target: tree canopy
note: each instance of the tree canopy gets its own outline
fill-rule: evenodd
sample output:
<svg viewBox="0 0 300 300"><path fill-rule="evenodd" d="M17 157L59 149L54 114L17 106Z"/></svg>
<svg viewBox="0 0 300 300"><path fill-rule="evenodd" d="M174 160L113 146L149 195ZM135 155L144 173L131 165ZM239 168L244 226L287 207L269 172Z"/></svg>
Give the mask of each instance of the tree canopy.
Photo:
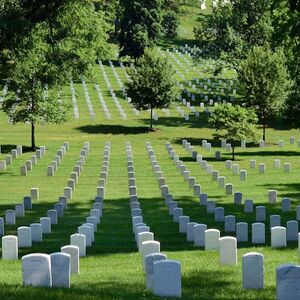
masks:
<svg viewBox="0 0 300 300"><path fill-rule="evenodd" d="M162 34L161 22L162 18L162 0L154 0L150 1L146 0L120 0L124 10L120 22L120 34L119 38L120 46L120 56L129 56L137 58L143 55L146 48L154 45L156 41Z"/></svg>
<svg viewBox="0 0 300 300"><path fill-rule="evenodd" d="M220 104L214 111L212 115L209 120L209 124L216 130L215 138L219 139L223 139L231 144L232 152L232 159L235 160L235 148L244 140L255 141L256 137L254 125L258 120L254 110L250 109L246 109L238 105L232 106L225 104Z"/></svg>
<svg viewBox="0 0 300 300"><path fill-rule="evenodd" d="M273 113L273 114L283 108L285 100L287 99L291 85L287 69L285 64L286 60L282 51L272 52L268 47L254 47L249 53L246 59L242 61L239 69L238 78L243 99L248 107L254 108L263 126L263 140L266 139L265 131L267 118Z"/></svg>
<svg viewBox="0 0 300 300"><path fill-rule="evenodd" d="M50 88L55 87L69 80L70 76L76 76L88 73L97 58L105 58L109 48L107 42L106 24L102 11L96 11L93 0L61 1L46 1L42 6L35 1L16 1L6 0L6 5L0 11L0 20L9 20L9 23L0 22L0 33L1 39L4 43L0 50L0 59L2 63L0 78L9 81L9 93L2 105L4 110L9 116L12 122L30 122L32 126L31 141L32 149L36 148L34 134L35 124L41 122L52 122L56 123L65 120L66 114L62 113L67 109L62 105L58 105L57 96L49 92L45 102L45 92L46 86ZM42 14L30 14L38 8Z"/></svg>
<svg viewBox="0 0 300 300"><path fill-rule="evenodd" d="M145 110L150 109L150 131L152 129L153 108L165 108L169 107L171 103L177 99L178 95L178 91L176 87L176 82L174 76L174 71L170 63L166 58L161 56L153 50L147 49L142 57L137 60L135 66L130 72L131 80L126 84L127 88L127 94L131 99L131 103L139 110Z"/></svg>

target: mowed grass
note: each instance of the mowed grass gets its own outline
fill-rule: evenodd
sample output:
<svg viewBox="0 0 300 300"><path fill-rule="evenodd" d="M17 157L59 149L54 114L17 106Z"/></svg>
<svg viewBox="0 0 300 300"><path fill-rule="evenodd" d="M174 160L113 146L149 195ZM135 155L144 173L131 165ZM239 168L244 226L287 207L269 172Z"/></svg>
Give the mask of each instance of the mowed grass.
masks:
<svg viewBox="0 0 300 300"><path fill-rule="evenodd" d="M32 211L26 213L26 217L17 220L17 226L5 226L6 234L16 234L17 227L37 222L57 201L67 183L84 142L89 141L91 148L78 184L63 218L59 218L59 224L53 226L53 233L44 236L43 243L34 243L31 249L20 249L19 256L34 252L51 253L60 251L60 247L69 244L69 238L86 219L95 197L105 142L111 141L111 156L103 216L93 246L87 249L87 257L80 260L81 272L80 276L72 276L71 290L22 287L21 261L0 261L0 295L2 299L158 299L145 289L145 277L132 232L128 191L128 183L125 148L125 141L131 141L138 193L145 222L149 225L157 240L161 242L161 250L171 259L180 260L182 267L182 299L275 299L275 271L277 266L284 263L298 263L297 243L290 243L286 249L276 250L270 248L269 218L270 214L281 214L283 227L286 221L295 219L295 209L300 200L299 185L300 162L298 145L289 145L289 136L300 138L299 132L269 127L267 132L268 144L263 150L256 147L237 150L237 162L241 169L248 169L248 180L244 182L225 168L225 161L231 155L218 147L209 152L201 148L201 139L211 140L213 132L209 127L204 112L199 119L193 117L186 123L172 107L170 117L166 117L162 111L158 110L159 120L155 122L156 132L147 133L149 115L146 111L135 117L127 101L118 97L128 117L128 121L122 120L109 93L99 68L95 66L96 74L95 81L99 85L112 117L112 121L106 120L93 84L87 79L88 88L95 113L95 120L91 122L81 83L74 80L80 119L74 121L72 109L69 113L69 121L62 125L37 125L37 144L47 146L47 153L26 177L19 176L20 167L33 154L27 151L10 165L5 172L0 172L0 192L1 218L6 209L13 209L15 204L21 203L32 187L40 188L40 200L35 202ZM146 140L151 143L172 195L192 221L207 224L209 228L220 228L222 237L227 235L223 230L223 224L215 224L213 215L208 215L181 176L166 152L165 142L169 141L204 191L221 206L225 207L225 215L234 214L237 221L255 222L255 213L244 215L242 207L233 206L233 197L225 196L225 192L200 167L181 146L181 139L188 139L199 153L230 182L234 184L236 190L243 192L244 199L253 199L256 205L267 205L266 231L267 243L260 247L253 247L250 242L239 246L238 253L238 267L219 267L218 253L194 248L178 230L178 224L173 223L159 191L145 147ZM265 254L265 289L261 291L242 290L241 262L242 254L254 251ZM29 145L30 125L10 125L2 113L0 119L1 130L0 143L5 150L14 145ZM46 169L65 140L70 143L70 149L54 177L46 177ZM267 191L274 188L278 190L279 198L289 197L293 200L292 211L288 213L281 213L280 204L271 206L267 204ZM286 174L282 170L274 170L273 161L277 158L281 159L281 163L290 162L292 166L291 174ZM258 170L249 169L249 159L267 163L266 174L258 174ZM119 90L116 80L110 68L105 64L105 70L114 89ZM63 88L63 101L71 101L69 85ZM215 161L213 153L218 149L222 152L223 161ZM278 139L285 139L286 145L282 149L277 146ZM116 66L119 76L125 81L124 71ZM191 71L187 76L191 78L197 75ZM1 153L0 159L4 159L7 153Z"/></svg>

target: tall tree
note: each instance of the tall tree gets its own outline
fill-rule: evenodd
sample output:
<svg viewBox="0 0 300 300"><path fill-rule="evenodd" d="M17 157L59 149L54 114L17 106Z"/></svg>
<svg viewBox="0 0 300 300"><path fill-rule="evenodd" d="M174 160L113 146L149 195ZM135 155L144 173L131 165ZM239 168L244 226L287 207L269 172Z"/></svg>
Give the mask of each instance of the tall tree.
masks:
<svg viewBox="0 0 300 300"><path fill-rule="evenodd" d="M299 0L275 0L274 5L274 26L275 30L273 38L273 43L274 47L283 47L285 55L287 59L288 70L291 78L293 78L294 83L291 94L287 101L284 114L289 125L300 129L300 122L299 118L300 110L300 4Z"/></svg>
<svg viewBox="0 0 300 300"><path fill-rule="evenodd" d="M162 0L120 0L121 3L124 9L120 24L120 34L119 38L120 46L120 56L130 56L134 58L137 58L143 55L146 48L152 46L161 35Z"/></svg>
<svg viewBox="0 0 300 300"><path fill-rule="evenodd" d="M271 4L270 0L233 0L226 4L219 5L213 9L212 14L201 19L199 27L194 30L197 41L201 49L200 56L208 56L225 60L227 64L237 67L240 60L245 58L249 50L254 46L261 46L269 42L272 36L273 29L272 25Z"/></svg>
<svg viewBox="0 0 300 300"><path fill-rule="evenodd" d="M266 140L266 132L267 118L272 114L279 111L283 106L290 92L291 84L286 65L286 60L282 51L272 52L268 47L253 47L245 60L241 62L239 69L238 78L243 99L248 107L254 108L263 127L263 140Z"/></svg>
<svg viewBox="0 0 300 300"><path fill-rule="evenodd" d="M9 40L5 48L0 49L0 56L4 66L2 70L1 79L10 80L9 93L2 105L4 110L9 116L12 122L31 122L31 148L36 149L35 136L35 124L40 123L50 122L57 123L65 120L65 107L58 104L57 97L51 93L51 89L68 80L70 76L76 76L88 73L97 57L103 58L108 49L107 44L106 26L102 12L96 11L92 0L82 0L66 1L62 6L54 6L49 17L33 16L29 12L38 8L43 11L43 5L39 6L36 1L14 1L6 10L0 11L0 15L9 16L16 12L19 19L6 23L1 23L1 38ZM19 29L20 24L26 24L26 32ZM50 91L46 98L44 89L47 85ZM7 32L11 31L15 33L12 41ZM8 24L13 26L17 28L8 28ZM24 3L29 5L24 9Z"/></svg>
<svg viewBox="0 0 300 300"><path fill-rule="evenodd" d="M162 27L163 33L166 38L172 38L176 37L178 33L179 19L179 12L180 14L179 4L177 0L163 0L162 9L163 9L162 20Z"/></svg>
<svg viewBox="0 0 300 300"><path fill-rule="evenodd" d="M242 140L255 141L256 135L254 125L258 120L254 110L242 108L241 106L231 106L224 104L218 106L215 110L213 115L209 120L209 124L217 131L214 135L217 140L224 139L231 144L232 154L232 160L235 160L235 151L236 147L240 144Z"/></svg>
<svg viewBox="0 0 300 300"><path fill-rule="evenodd" d="M150 130L153 130L153 110L156 108L165 108L169 107L171 103L177 99L178 95L178 91L176 87L176 82L174 76L174 72L173 68L167 59L167 58L161 56L153 50L147 49L142 57L137 60L134 68L130 72L131 79L126 83L127 90L127 94L131 99L131 103L139 110L146 110L150 109Z"/></svg>

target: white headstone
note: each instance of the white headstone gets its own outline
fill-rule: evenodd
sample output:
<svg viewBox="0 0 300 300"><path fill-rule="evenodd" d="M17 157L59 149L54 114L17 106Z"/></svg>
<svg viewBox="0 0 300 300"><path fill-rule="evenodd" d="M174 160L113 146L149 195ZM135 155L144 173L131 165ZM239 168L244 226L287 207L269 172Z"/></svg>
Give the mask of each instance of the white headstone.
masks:
<svg viewBox="0 0 300 300"><path fill-rule="evenodd" d="M220 260L220 265L237 265L237 239L234 237L223 237L219 239L219 243L220 250L219 248Z"/></svg>
<svg viewBox="0 0 300 300"><path fill-rule="evenodd" d="M55 287L66 288L70 288L71 266L71 257L69 254L65 253L58 252L50 255L51 264L52 286Z"/></svg>
<svg viewBox="0 0 300 300"><path fill-rule="evenodd" d="M46 254L35 253L33 254L26 255L22 257L22 271L23 285L28 286L26 285L37 287L35 286L46 287L51 287L52 285L51 267L50 256Z"/></svg>
<svg viewBox="0 0 300 300"><path fill-rule="evenodd" d="M219 250L219 245L220 231L216 229L207 229L205 232L205 250Z"/></svg>
<svg viewBox="0 0 300 300"><path fill-rule="evenodd" d="M69 254L71 257L71 274L78 274L80 273L79 262L79 248L76 246L72 245L69 245L61 247L61 252Z"/></svg>
<svg viewBox="0 0 300 300"><path fill-rule="evenodd" d="M260 253L254 252L250 252L243 255L242 260L243 285L244 290L245 289L263 289L264 287L264 255Z"/></svg>
<svg viewBox="0 0 300 300"><path fill-rule="evenodd" d="M154 295L161 297L181 297L181 267L180 262L176 261L168 260L162 260L154 262L153 267L153 291Z"/></svg>

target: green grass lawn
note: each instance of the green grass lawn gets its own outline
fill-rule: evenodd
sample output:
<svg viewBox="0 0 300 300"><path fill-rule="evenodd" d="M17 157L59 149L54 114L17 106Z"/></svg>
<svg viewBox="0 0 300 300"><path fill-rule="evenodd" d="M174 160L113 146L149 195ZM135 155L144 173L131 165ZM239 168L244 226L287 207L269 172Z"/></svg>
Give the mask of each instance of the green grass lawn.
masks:
<svg viewBox="0 0 300 300"><path fill-rule="evenodd" d="M52 234L45 235L43 243L34 243L31 249L20 249L19 256L32 252L53 253L69 243L69 236L76 232L78 226L84 222L94 199L103 156L104 145L106 141L111 141L111 157L104 212L93 246L87 250L88 257L81 260L81 275L72 277L72 286L71 290L23 288L21 284L21 261L0 261L0 275L1 295L3 299L41 299L142 299L157 299L145 289L145 278L132 234L129 201L128 196L125 142L130 140L132 147L139 198L145 221L154 233L155 239L161 242L161 251L167 254L169 258L179 260L182 265L182 275L183 299L273 299L275 295L275 270L278 265L285 263L298 263L297 245L291 242L285 250L270 249L269 215L280 213L280 203L274 206L267 204L267 191L272 188L278 189L280 199L284 197L291 197L293 201L292 212L282 214L282 225L288 220L295 219L295 208L300 198L299 188L300 152L296 145L289 145L288 138L292 136L299 137L298 131L291 131L268 128L268 143L265 149L254 147L236 151L239 167L248 169L248 179L245 183L225 169L225 161L214 161L214 151L209 152L201 148L201 139L211 139L213 131L209 129L205 118L195 119L185 123L172 108L169 119L161 111L157 111L160 117L155 124L157 132L147 133L148 113L144 112L135 117L125 99L118 98L128 116L128 121L122 120L109 94L101 73L98 68L96 78L112 116L112 121L106 120L92 84L88 82L88 87L96 117L95 121L90 121L81 83L75 83L80 119L74 121L71 110L69 122L61 126L51 125L39 125L37 129L37 144L47 146L47 153L26 177L19 176L20 166L33 154L28 152L17 158L6 172L0 172L0 190L1 216L27 195L32 187L38 187L40 191L40 200L35 203L31 212L27 212L25 218L17 220L17 226L6 226L6 234L16 234L17 227L39 221L53 205L63 193L64 188L85 141L89 141L92 146L69 207L58 225L54 225ZM178 230L178 224L173 223L161 196L145 148L145 142L150 141L163 171L172 194L192 221L206 223L208 227L221 229L221 235L225 236L222 225L215 224L213 216L207 215L204 208L199 206L198 202L169 157L165 149L165 142L170 141L177 153L211 199L216 199L218 206L225 207L225 215L232 214L240 221L254 222L255 214L244 215L242 208L233 206L233 197L225 196L224 190L219 188L191 157L181 145L183 137L195 144L196 150L227 178L227 182L233 183L236 190L242 191L246 198L253 199L256 205L267 205L267 219L266 226L267 245L262 247L253 247L250 243L241 245L238 250L238 267L219 267L217 253L194 248ZM243 290L241 282L241 258L243 254L252 251L257 251L265 254L265 289L261 291ZM8 125L5 115L1 114L1 145L29 145L30 129L29 125ZM46 168L54 158L56 151L64 141L69 141L70 149L54 177L46 177ZM293 171L288 175L281 170L273 170L273 162L274 158L280 158L282 163L291 162ZM265 162L267 166L266 174L260 176L257 170L249 169L249 159L257 159L257 163ZM118 90L117 83L109 67L105 66L109 78L114 88ZM70 101L70 90L67 85L63 90L63 101ZM278 139L285 139L286 145L282 150L277 145ZM218 147L212 150L221 150L224 159L229 159L231 155ZM121 69L116 67L122 81L125 76ZM2 153L0 157L4 158L6 154Z"/></svg>
<svg viewBox="0 0 300 300"><path fill-rule="evenodd" d="M69 206L57 225L52 225L52 234L44 235L43 243L34 243L31 249L20 249L19 258L31 252L51 253L59 251L61 246L69 244L69 238L86 219L95 197L105 142L111 141L111 156L103 216L92 247L87 249L87 257L80 260L80 276L72 276L71 290L22 287L21 261L0 261L0 299L146 299L158 299L145 289L145 277L132 232L128 188L125 142L131 142L133 154L138 194L145 221L161 245L161 251L171 259L180 260L182 268L182 299L275 299L275 270L278 265L286 263L299 263L297 243L289 243L287 248L279 250L270 248L269 218L270 214L281 214L284 227L286 221L295 219L295 209L300 200L299 176L300 172L300 149L295 145L289 145L289 136L300 139L298 130L287 130L278 126L269 126L267 133L268 144L265 148L252 147L237 150L237 162L241 169L248 169L248 181L242 181L225 168L225 160L232 156L218 145L210 152L200 147L202 139L211 140L214 132L208 127L206 116L202 108L199 120L192 115L187 123L176 113L176 105L188 112L187 108L178 103L171 108L169 118L160 110L156 110L160 120L154 122L157 131L148 134L149 112L142 112L136 117L126 100L120 96L119 100L128 118L127 122L122 119L110 95L99 67L95 66L96 75L93 83L87 79L87 86L95 113L95 120L91 122L81 82L74 79L79 116L79 120L74 120L72 107L69 112L69 121L62 125L37 125L37 144L47 146L47 153L26 177L19 176L20 167L33 153L27 152L20 156L4 171L0 171L0 217L8 209L14 209L14 205L23 201L23 197L29 194L32 187L40 188L40 200L33 203L33 210L27 212L25 217L17 220L17 226L5 226L6 234L16 234L18 227L36 222L57 202L70 176L84 142L89 141L91 149ZM169 141L204 191L221 206L225 208L225 215L234 214L237 221L255 222L255 213L244 215L242 207L233 206L233 196L225 196L225 191L218 186L190 156L181 145L181 139L188 139L203 157L226 177L226 181L234 184L235 190L243 192L244 199L254 199L255 206L264 204L267 208L266 235L266 245L254 247L249 242L238 246L238 267L220 267L218 253L194 248L178 230L178 224L173 223L159 191L145 147L145 142L150 141L173 197L193 221L207 224L209 228L219 228L222 236L226 236L222 224L216 224L212 215L206 214L205 208L199 206L199 200L195 197L170 159L165 148L165 142ZM265 257L265 289L260 291L242 290L241 255L253 251L262 252ZM11 125L4 114L0 113L0 142L5 153L15 145L29 146L30 136L30 126L25 124ZM193 40L192 30L197 24L197 17L208 12L185 6L186 13L182 18L180 45ZM185 62L193 60L185 55L186 61L178 54L174 54L184 66L177 69L186 76L184 81L177 73L177 78L190 91L187 81L196 78L205 78L210 76L201 65L194 68ZM46 177L46 170L64 141L70 142L70 149L53 177ZM107 121L94 88L94 82L99 85L113 120ZM273 168L273 161L278 158L292 164L292 171L288 174ZM249 169L249 159L267 163L266 174L258 174L258 170ZM292 201L292 212L281 213L280 203L282 197L290 197ZM278 204L270 206L267 197L269 189L277 189L279 197ZM116 79L110 67L105 63L105 70L115 91L120 93ZM63 86L62 100L71 103L70 86ZM115 64L116 70L124 83L126 78L123 70ZM214 154L219 149L222 153L222 161L215 161ZM285 148L279 148L277 144L280 139L285 140ZM198 107L201 100L197 99L194 104ZM7 154L2 152L0 159L4 159ZM226 73L226 77L232 77L231 73Z"/></svg>

